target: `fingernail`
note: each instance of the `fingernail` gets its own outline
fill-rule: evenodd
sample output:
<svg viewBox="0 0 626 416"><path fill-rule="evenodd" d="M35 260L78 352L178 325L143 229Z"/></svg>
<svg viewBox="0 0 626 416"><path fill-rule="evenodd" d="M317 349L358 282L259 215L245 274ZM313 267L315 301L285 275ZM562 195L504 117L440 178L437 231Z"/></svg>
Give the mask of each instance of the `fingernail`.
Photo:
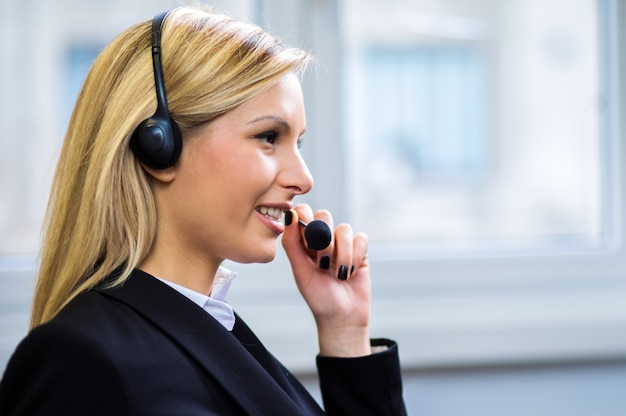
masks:
<svg viewBox="0 0 626 416"><path fill-rule="evenodd" d="M348 269L345 265L341 265L338 272L338 279L343 281L347 280L348 276Z"/></svg>
<svg viewBox="0 0 626 416"><path fill-rule="evenodd" d="M356 266L352 265L350 271L350 275L351 277L354 271L355 267Z"/></svg>
<svg viewBox="0 0 626 416"><path fill-rule="evenodd" d="M288 226L292 223L293 219L293 213L289 210L285 211L284 212L284 223L287 227Z"/></svg>
<svg viewBox="0 0 626 416"><path fill-rule="evenodd" d="M330 267L330 257L328 256L324 256L322 257L321 257L319 265L320 269L324 270L328 270Z"/></svg>

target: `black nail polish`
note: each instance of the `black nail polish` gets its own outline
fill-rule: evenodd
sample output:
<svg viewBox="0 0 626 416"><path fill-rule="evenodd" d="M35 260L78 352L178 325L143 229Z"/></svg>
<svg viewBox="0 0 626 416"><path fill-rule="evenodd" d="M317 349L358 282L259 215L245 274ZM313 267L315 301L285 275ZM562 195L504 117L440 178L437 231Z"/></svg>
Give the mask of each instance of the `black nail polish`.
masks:
<svg viewBox="0 0 626 416"><path fill-rule="evenodd" d="M328 270L330 267L330 257L328 256L324 256L322 257L321 258L319 264L320 269L324 270Z"/></svg>
<svg viewBox="0 0 626 416"><path fill-rule="evenodd" d="M348 268L344 265L343 265L339 267L338 275L338 279L343 281L347 280L348 276Z"/></svg>
<svg viewBox="0 0 626 416"><path fill-rule="evenodd" d="M350 269L350 275L351 277L354 271L355 267L353 264Z"/></svg>
<svg viewBox="0 0 626 416"><path fill-rule="evenodd" d="M293 219L293 213L289 210L285 211L284 212L284 223L287 227L288 226L292 223Z"/></svg>

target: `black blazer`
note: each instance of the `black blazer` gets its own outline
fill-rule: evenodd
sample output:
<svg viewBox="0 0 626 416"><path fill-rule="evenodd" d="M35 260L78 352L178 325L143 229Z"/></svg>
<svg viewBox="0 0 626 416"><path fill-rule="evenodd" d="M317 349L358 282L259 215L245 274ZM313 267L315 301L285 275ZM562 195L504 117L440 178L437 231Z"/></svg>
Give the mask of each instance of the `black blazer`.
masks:
<svg viewBox="0 0 626 416"><path fill-rule="evenodd" d="M21 343L9 362L0 386L0 415L6 415L276 415L321 415L325 413L296 378L271 355L238 316L232 333L228 331L201 308L171 288L144 272L135 270L123 286L112 289L96 289L79 295L51 321L34 329ZM317 357L317 364L326 412L330 415L405 415L396 344L387 340L378 340L373 343L388 345L387 351L366 357L349 359Z"/></svg>

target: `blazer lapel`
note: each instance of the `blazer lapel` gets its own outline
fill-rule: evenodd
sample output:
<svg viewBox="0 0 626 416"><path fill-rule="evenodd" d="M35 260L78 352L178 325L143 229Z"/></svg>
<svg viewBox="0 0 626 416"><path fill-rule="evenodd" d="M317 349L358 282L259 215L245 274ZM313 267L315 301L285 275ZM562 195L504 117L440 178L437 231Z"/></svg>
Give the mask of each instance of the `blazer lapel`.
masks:
<svg viewBox="0 0 626 416"><path fill-rule="evenodd" d="M302 409L307 409L307 415L323 415L325 414L316 402L300 382L269 352L241 318L236 314L236 322L232 332L240 342L256 360L272 377L282 388L298 405Z"/></svg>
<svg viewBox="0 0 626 416"><path fill-rule="evenodd" d="M99 290L103 294L126 304L170 337L191 356L240 403L249 414L279 414L300 415L304 413L261 365L242 345L233 334L229 332L218 322L192 302L157 279L139 270L135 270L121 287Z"/></svg>

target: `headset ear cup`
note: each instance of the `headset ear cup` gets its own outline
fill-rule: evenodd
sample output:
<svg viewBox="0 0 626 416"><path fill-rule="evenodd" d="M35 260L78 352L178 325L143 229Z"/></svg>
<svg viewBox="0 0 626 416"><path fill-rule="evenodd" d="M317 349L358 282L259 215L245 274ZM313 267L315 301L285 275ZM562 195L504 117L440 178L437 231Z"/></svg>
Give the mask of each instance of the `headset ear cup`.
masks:
<svg viewBox="0 0 626 416"><path fill-rule="evenodd" d="M179 127L169 115L161 63L161 32L163 23L169 12L167 11L154 17L152 24L152 56L157 104L156 112L149 118L141 122L131 136L130 146L136 158L145 165L154 169L165 169L174 165L180 155L182 148L182 137Z"/></svg>
<svg viewBox="0 0 626 416"><path fill-rule="evenodd" d="M154 115L140 123L133 133L130 143L130 146L136 158L141 162L147 166L154 169L165 169L174 165L179 157L182 150L182 136L178 125L169 117L165 118Z"/></svg>

